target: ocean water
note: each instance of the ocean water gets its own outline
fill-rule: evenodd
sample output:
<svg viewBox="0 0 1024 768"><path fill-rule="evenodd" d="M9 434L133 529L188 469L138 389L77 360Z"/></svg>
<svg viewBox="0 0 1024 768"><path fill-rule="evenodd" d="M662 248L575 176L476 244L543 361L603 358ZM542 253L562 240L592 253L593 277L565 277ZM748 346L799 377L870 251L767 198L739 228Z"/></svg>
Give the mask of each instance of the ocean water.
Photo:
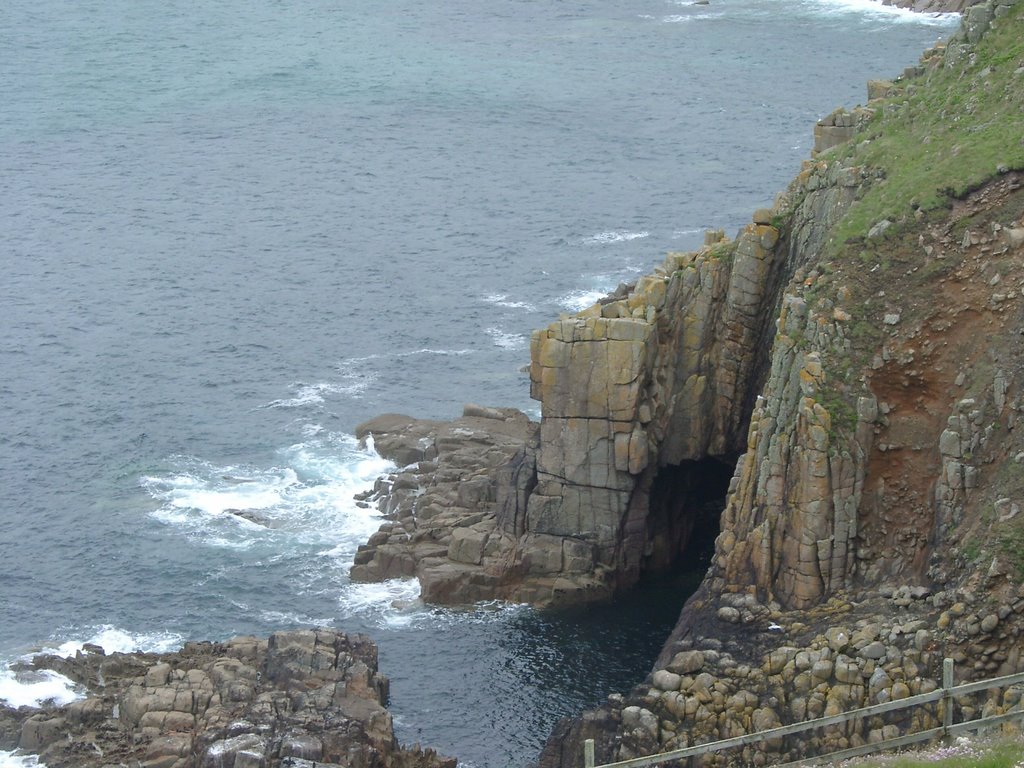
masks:
<svg viewBox="0 0 1024 768"><path fill-rule="evenodd" d="M529 332L651 269L667 251L695 247L708 226L734 231L788 182L810 151L813 121L837 106L863 102L867 78L894 76L957 23L954 18L915 16L864 0L714 0L704 7L666 0L498 0L485 4L345 1L6 0L0 13L0 661L9 662L44 647L69 652L87 640L115 649L177 647L182 641L321 624L370 633L379 644L400 740L433 746L479 768L522 765L532 759L555 721L643 678L685 595L667 586L600 611L543 616L521 606L485 605L459 611L420 605L414 582L354 586L346 579L353 552L380 521L351 500L389 466L350 438L355 424L386 410L439 418L458 415L464 402L517 406L536 414L525 374ZM13 704L78 695L59 677L17 678L3 665L0 696ZM0 753L0 765L31 765L32 758Z"/></svg>

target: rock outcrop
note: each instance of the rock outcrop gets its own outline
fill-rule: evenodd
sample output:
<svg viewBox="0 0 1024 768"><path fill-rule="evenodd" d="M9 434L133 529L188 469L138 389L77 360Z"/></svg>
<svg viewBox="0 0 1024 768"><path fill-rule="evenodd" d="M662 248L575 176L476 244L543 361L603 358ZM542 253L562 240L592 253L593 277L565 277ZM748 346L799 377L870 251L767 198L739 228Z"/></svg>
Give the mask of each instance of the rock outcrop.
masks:
<svg viewBox="0 0 1024 768"><path fill-rule="evenodd" d="M598 763L660 752L927 692L940 685L942 656L956 660L958 681L1018 672L1024 621L1024 526L1020 521L1024 452L1019 409L1023 407L1024 241L1015 235L1024 220L1024 164L1012 138L1004 150L1018 161L985 169L984 180L928 212L914 205L897 216L873 222L843 247L830 246L825 235L783 288L767 375L752 410L746 444L731 483L712 566L643 685L556 729L540 760L545 768L578 764L584 738L596 739ZM1006 3L986 3L966 14L962 30L943 49L926 53L912 81L879 88L893 101L872 102L872 109L897 115L931 72L949 71L962 80L992 76L975 45L993 23L1017 48L1002 74L1019 104L1021 14ZM940 713L933 707L905 717L877 717L708 759L706 763L769 765L935 726ZM814 158L835 174L851 173L859 200L874 186L900 182L855 164L857 153L839 146ZM958 700L957 719L1000 713L1019 704L1020 692L1012 689ZM780 221L781 239L812 223L794 209ZM867 123L844 119L854 140L866 144L878 136Z"/></svg>
<svg viewBox="0 0 1024 768"><path fill-rule="evenodd" d="M352 578L366 580L417 575L427 600L454 603L497 597L546 605L603 598L635 583L643 571L669 569L686 549L708 490L694 491L707 478L720 478L716 494L724 499L729 473L745 446L750 414L766 377L780 290L854 200L862 171L810 161L791 189L729 241L722 232L710 233L698 252L670 254L658 270L574 316L565 317L533 335L531 346L531 395L541 401L541 425L528 426L524 415L470 405L462 419L442 424L386 415L358 427L358 436L372 435L379 452L405 466L374 490L387 521L357 556ZM775 224L788 217L795 222L783 234Z"/></svg>
<svg viewBox="0 0 1024 768"><path fill-rule="evenodd" d="M670 254L660 268L587 309L532 334L530 367L531 395L542 403L540 427L506 410L468 407L463 419L446 425L383 418L359 427L359 435L373 434L381 450L407 466L378 489L389 521L359 555L352 576L363 579L418 575L428 599L453 603L496 596L544 604L601 597L634 583L643 571L670 567L686 548L695 515L686 500L716 462L737 469L729 488L714 576L721 584L754 589L760 598L792 609L813 606L835 591L905 573L922 579L933 527L926 490L916 488L916 510L905 525L882 521L897 501L877 464L896 459L895 443L874 444L885 428L915 432L916 450L941 441L943 470L923 472L938 483L939 510L949 519L958 500L977 484L977 471L963 462L964 444L977 448L983 414L967 401L946 404L948 425L936 413L935 390L942 380L921 370L922 355L948 367L959 362L942 349L910 350L910 341L926 331L897 311L905 297L877 301L893 278L857 274L878 248L895 249L893 221L881 220L868 230L859 264L822 263L837 224L870 187L887 183L880 171L819 151L770 209L759 210L733 241L709 231L704 247L694 253ZM906 72L904 78L963 65L986 28L1008 14L1011 2L976 5L965 17L962 32ZM847 140L881 110L900 111L899 94L919 86L872 80L868 109L832 113L826 146ZM992 235L966 234L960 252L991 253L996 232L1006 242L1000 254L1015 246L1012 202L986 224ZM925 252L927 274L940 273L950 237L965 213L915 233ZM892 378L927 386L927 414L893 415ZM1015 290L994 292L989 312L1006 314L1018 305ZM1000 371L998 411L1012 401L1013 375ZM1013 196L1017 177L1006 169L997 195ZM923 289L917 266L901 279L908 292Z"/></svg>
<svg viewBox="0 0 1024 768"><path fill-rule="evenodd" d="M696 253L671 254L653 274L534 334L531 345L531 394L541 402L541 421L496 452L491 438L474 437L486 458L475 457L468 445L394 475L417 477L397 516L363 554L367 574L378 578L394 560L420 579L429 598L449 601L498 597L548 604L606 596L683 557L696 528L716 524L699 510L709 496L721 496L721 526L708 572L645 684L560 727L544 751L542 766L577 765L585 737L598 740L598 762L629 758L911 695L938 686L942 656L954 657L961 678L1019 671L1024 615L1024 443L1018 422L1024 403L1024 160L1017 130L979 113L986 97L992 113L1019 122L1024 64L1020 11L1012 0L990 0L966 11L961 31L894 80L870 83L868 107L837 111L818 123L815 152L789 188L730 240L713 231ZM911 723L878 718L744 751L738 760L759 766L886 738ZM942 159L971 156L932 188L904 189ZM1019 694L959 702L963 716L1014 707ZM888 125L905 132L881 163L865 161ZM983 43L994 28L1004 48L986 53ZM905 127L930 118L934 133L906 132ZM934 724L937 711L919 711L914 726ZM431 585L440 572L459 572L440 589ZM439 442L447 427L434 427L424 444ZM983 134L991 154L969 152ZM919 177L900 177L904 156ZM943 95L918 99L935 82ZM458 496L461 477L474 489ZM885 213L867 222L863 211Z"/></svg>
<svg viewBox="0 0 1024 768"><path fill-rule="evenodd" d="M267 641L244 636L224 643L187 643L181 651L165 654L105 654L101 648L89 647L72 658L37 657L31 665L38 669L51 669L69 677L88 692L85 698L63 707L0 709L0 747L36 753L49 768L85 768L126 764L143 768L329 768L340 766L363 768L455 768L455 760L443 758L428 750L402 748L395 739L390 715L385 708L389 681L377 672L377 649L367 637L320 629L274 633Z"/></svg>

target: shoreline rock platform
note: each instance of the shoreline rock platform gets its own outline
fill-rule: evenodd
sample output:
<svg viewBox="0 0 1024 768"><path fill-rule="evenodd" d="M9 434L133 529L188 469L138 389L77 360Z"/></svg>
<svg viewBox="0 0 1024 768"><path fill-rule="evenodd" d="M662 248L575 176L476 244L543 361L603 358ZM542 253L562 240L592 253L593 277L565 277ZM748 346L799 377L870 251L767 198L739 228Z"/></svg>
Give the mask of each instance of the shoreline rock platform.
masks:
<svg viewBox="0 0 1024 768"><path fill-rule="evenodd" d="M389 680L378 672L376 647L368 637L326 629L275 632L267 640L241 636L223 643L189 642L179 651L162 654L136 653L105 654L102 648L88 645L74 657L38 656L27 666L35 670L51 670L67 676L87 692L85 697L68 705L13 709L0 705L0 748L35 753L48 768L285 768L455 768L457 762L427 749L402 747L395 739L391 716L386 709Z"/></svg>

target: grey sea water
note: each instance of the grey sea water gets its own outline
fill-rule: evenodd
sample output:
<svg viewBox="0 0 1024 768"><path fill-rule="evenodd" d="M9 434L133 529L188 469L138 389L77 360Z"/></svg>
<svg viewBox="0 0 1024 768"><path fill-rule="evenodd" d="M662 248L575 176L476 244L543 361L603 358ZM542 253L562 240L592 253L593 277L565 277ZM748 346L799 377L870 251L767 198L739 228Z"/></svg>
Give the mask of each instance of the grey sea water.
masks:
<svg viewBox="0 0 1024 768"><path fill-rule="evenodd" d="M379 522L350 498L388 467L349 438L355 424L384 410L453 417L465 401L533 408L524 374L529 331L652 268L668 251L694 247L707 226L735 230L793 176L810 151L812 122L836 106L863 102L865 79L895 75L956 23L951 18L917 17L860 0L714 0L707 7L662 0L504 0L427 4L401 0L246 0L5 0L0 18L0 659L96 639L110 648L168 648L181 642L319 623L370 633L379 643L400 739L432 745L479 768L525 764L556 720L634 683L646 672L685 595L672 587L602 610L547 617L506 605L451 612L418 605L415 584L351 585L346 578L353 551ZM59 680L24 681L0 671L0 696L18 702L67 693ZM240 508L261 516L269 525L256 526L229 512ZM22 760L0 752L0 765Z"/></svg>

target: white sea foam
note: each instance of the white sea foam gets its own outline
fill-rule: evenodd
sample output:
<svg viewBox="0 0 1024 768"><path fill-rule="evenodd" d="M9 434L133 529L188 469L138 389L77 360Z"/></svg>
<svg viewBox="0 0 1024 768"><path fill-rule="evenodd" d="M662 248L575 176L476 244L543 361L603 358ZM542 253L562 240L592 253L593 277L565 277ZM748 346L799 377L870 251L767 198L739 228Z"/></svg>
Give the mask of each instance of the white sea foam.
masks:
<svg viewBox="0 0 1024 768"><path fill-rule="evenodd" d="M325 402L326 397L332 395L345 395L351 397L360 397L376 379L376 375L370 371L362 370L354 370L341 368L342 381L333 382L320 382L311 384L298 382L289 385L294 393L292 397L274 400L262 407L271 408L297 408L321 405Z"/></svg>
<svg viewBox="0 0 1024 768"><path fill-rule="evenodd" d="M412 350L408 350L385 353L375 353L370 355L358 357L348 358L341 363L342 366L384 359L391 357L402 358L421 355L429 355L448 356L453 355L458 356L471 354L475 351L471 349L447 349L419 348Z"/></svg>
<svg viewBox="0 0 1024 768"><path fill-rule="evenodd" d="M16 672L6 669L0 671L0 700L12 707L17 708L22 706L39 707L47 703L66 705L80 698L74 683L66 677L50 670Z"/></svg>
<svg viewBox="0 0 1024 768"><path fill-rule="evenodd" d="M512 350L525 349L528 344L528 338L522 334L509 333L495 327L488 327L485 332L492 338L494 345L504 349Z"/></svg>
<svg viewBox="0 0 1024 768"><path fill-rule="evenodd" d="M564 308L576 312L588 308L607 295L611 289L607 290L597 290L580 289L569 292L558 299L558 304Z"/></svg>
<svg viewBox="0 0 1024 768"><path fill-rule="evenodd" d="M147 476L142 478L142 485L163 504L155 514L162 521L173 524L197 523L196 514L211 516L231 516L241 527L258 527L256 523L240 515L259 512L261 518L269 515L274 508L282 505L288 489L298 483L296 472L291 467L263 469L231 465L219 467L196 459L184 459L188 471L167 476Z"/></svg>
<svg viewBox="0 0 1024 768"><path fill-rule="evenodd" d="M382 582L374 583L353 583L348 585L340 599L343 606L349 613L379 618L382 623L387 623L387 617L395 618L402 614L409 616L418 613L423 613L425 609L423 603L419 600L420 590L419 582L415 579L393 579Z"/></svg>
<svg viewBox="0 0 1024 768"><path fill-rule="evenodd" d="M928 14L884 4L878 0L804 0L805 7L812 8L823 15L855 14L862 18L881 20L889 22L902 22L941 27L954 27L961 21L961 15L957 13L934 13Z"/></svg>
<svg viewBox="0 0 1024 768"><path fill-rule="evenodd" d="M132 633L110 625L101 625L82 631L80 638L66 639L56 644L43 647L34 652L21 657L18 661L30 663L34 656L46 654L62 657L72 657L87 644L98 645L107 653L141 651L154 652L166 652L181 646L183 639L180 635L169 633ZM59 705L68 704L82 697L74 682L59 673L49 670L14 670L7 668L0 670L0 699L13 707L27 706L38 707L50 702Z"/></svg>
<svg viewBox="0 0 1024 768"><path fill-rule="evenodd" d="M19 750L11 751L0 750L0 768L45 768L45 764L40 762L37 755L27 754L19 754Z"/></svg>
<svg viewBox="0 0 1024 768"><path fill-rule="evenodd" d="M132 652L165 653L180 648L185 639L181 635L169 632L133 633L111 625L100 625L85 631L86 639L69 639L52 648L44 648L42 652L64 657L73 656L87 644L101 646L106 653L127 653Z"/></svg>
<svg viewBox="0 0 1024 768"><path fill-rule="evenodd" d="M302 533L328 545L330 557L350 561L357 547L379 527L381 520L376 508L358 505L353 495L371 487L377 478L395 469L394 463L378 455L373 448L372 435L368 436L365 447L360 448L353 437L333 435L335 439L327 443L314 441L292 446L284 452L304 481L289 493L289 509Z"/></svg>
<svg viewBox="0 0 1024 768"><path fill-rule="evenodd" d="M695 13L693 14L672 14L661 17L660 21L663 23L679 23L719 18L723 15L720 13Z"/></svg>
<svg viewBox="0 0 1024 768"><path fill-rule="evenodd" d="M324 393L333 390L332 385L325 383L309 384L296 383L290 386L295 389L295 395L290 398L274 400L267 404L267 408L293 408L324 403Z"/></svg>
<svg viewBox="0 0 1024 768"><path fill-rule="evenodd" d="M313 617L303 614L278 611L264 610L259 610L259 614L261 619L269 624L287 626L330 626L335 618L332 617Z"/></svg>
<svg viewBox="0 0 1024 768"><path fill-rule="evenodd" d="M417 579L393 579L384 582L364 584L350 584L339 599L345 612L373 622L381 628L394 629L407 629L426 625L435 626L464 626L468 624L492 622L509 614L532 610L529 606L498 601L481 602L469 609L455 609L425 605L420 598L420 587Z"/></svg>
<svg viewBox="0 0 1024 768"><path fill-rule="evenodd" d="M635 232L631 231L605 231L582 239L582 244L610 244L630 241L649 237L650 233L646 231Z"/></svg>
<svg viewBox="0 0 1024 768"><path fill-rule="evenodd" d="M211 536L206 540L206 544L213 547L223 549L232 549L242 551L250 549L253 545L257 543L257 539L253 538L246 539L230 538L232 537ZM240 524L247 524L255 527L259 527L258 523L251 522L240 518Z"/></svg>
<svg viewBox="0 0 1024 768"><path fill-rule="evenodd" d="M357 504L353 495L370 487L377 478L395 467L373 451L372 440L362 449L353 437L317 430L312 434L304 430L306 439L279 452L282 465L265 468L249 466L220 465L191 457L174 457L171 463L180 465L178 471L141 477L140 483L160 505L151 516L214 548L245 549L264 544L280 547L290 540L320 547L326 545L332 557L352 556L358 544L378 528L380 521L376 511Z"/></svg>
<svg viewBox="0 0 1024 768"><path fill-rule="evenodd" d="M677 239L685 237L689 237L693 235L702 233L706 229L697 227L699 228L693 228L674 230L671 235L672 239Z"/></svg>
<svg viewBox="0 0 1024 768"><path fill-rule="evenodd" d="M489 294L483 297L483 301L499 306L507 308L520 309L531 311L535 311L536 307L532 304L528 302L510 300L506 294Z"/></svg>
<svg viewBox="0 0 1024 768"><path fill-rule="evenodd" d="M304 437L312 438L324 433L325 429L321 424L315 423L311 423L302 425L301 430Z"/></svg>

